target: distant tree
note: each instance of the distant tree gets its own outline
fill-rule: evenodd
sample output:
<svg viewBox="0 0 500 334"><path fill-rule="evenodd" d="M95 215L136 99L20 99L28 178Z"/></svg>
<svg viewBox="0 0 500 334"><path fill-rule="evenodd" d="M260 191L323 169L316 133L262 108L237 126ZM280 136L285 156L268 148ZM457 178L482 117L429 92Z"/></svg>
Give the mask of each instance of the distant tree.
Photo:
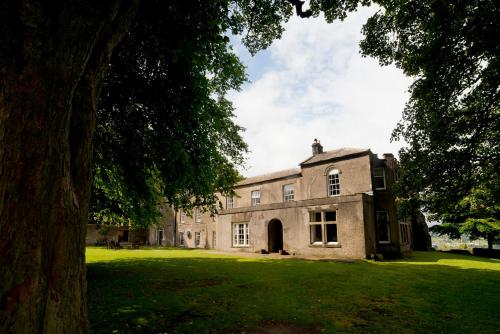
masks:
<svg viewBox="0 0 500 334"><path fill-rule="evenodd" d="M361 44L362 54L379 58L381 65L394 63L415 80L410 88L411 97L405 108L402 120L393 133L393 139L404 139L409 145L400 151L402 172L399 190L403 205L409 213L422 207L426 211L431 214L431 219L445 223L436 229L451 236L456 236L465 233L475 237L488 237L490 248L492 238L499 233L498 221L500 166L500 107L499 103L500 87L500 2L492 0L454 1L389 1L376 1L382 8L368 20L363 29L365 37Z"/></svg>
<svg viewBox="0 0 500 334"><path fill-rule="evenodd" d="M500 195L500 182L491 180L487 185L480 188L475 188L454 207L455 211L451 213L440 215L443 223L434 227L432 230L440 235L447 235L456 238L462 235L466 235L473 239L482 238L488 240L488 249L492 250L494 242L500 241L500 203L497 202Z"/></svg>

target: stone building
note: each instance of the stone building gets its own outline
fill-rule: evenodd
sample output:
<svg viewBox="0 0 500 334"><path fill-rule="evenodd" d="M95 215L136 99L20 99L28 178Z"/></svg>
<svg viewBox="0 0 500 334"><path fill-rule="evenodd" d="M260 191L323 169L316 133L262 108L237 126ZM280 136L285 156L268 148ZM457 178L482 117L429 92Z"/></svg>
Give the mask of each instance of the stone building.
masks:
<svg viewBox="0 0 500 334"><path fill-rule="evenodd" d="M354 258L363 258L378 254L395 257L407 254L412 250L411 223L398 220L392 187L397 177L397 162L392 154L385 154L380 158L368 149L352 148L343 148L324 152L320 142L315 140L312 146L312 155L296 168L244 179L235 186L236 197L220 198L225 206L216 216L197 208L189 215L165 206L164 219L146 233L149 245L176 246L190 248L211 248L231 252L284 252L304 256L320 256Z"/></svg>
<svg viewBox="0 0 500 334"><path fill-rule="evenodd" d="M316 140L312 146L312 156L299 164L300 168L286 170L245 179L235 186L236 197L222 199L226 207L215 217L196 211L192 218L181 212L176 214L178 224L177 245L188 247L215 248L224 251L247 252L274 252L285 251L292 254L308 256L325 256L355 258L364 258L379 253L389 256L399 256L411 252L411 223L398 220L394 198L391 189L397 175L397 163L392 154L386 154L380 159L368 149L345 148L324 152L320 143Z"/></svg>
<svg viewBox="0 0 500 334"><path fill-rule="evenodd" d="M175 212L170 205L163 203L160 207L161 218L153 225L146 229L139 228L133 229L127 226L109 225L103 225L87 224L86 245L101 245L112 240L119 243L124 246L136 243L152 246L169 246L171 247L176 245L175 233L175 229L177 225Z"/></svg>
<svg viewBox="0 0 500 334"><path fill-rule="evenodd" d="M176 244L181 247L192 248L217 248L217 216L213 215L209 212L204 212L199 208L197 208L189 215L180 210L176 214L178 225L178 229Z"/></svg>

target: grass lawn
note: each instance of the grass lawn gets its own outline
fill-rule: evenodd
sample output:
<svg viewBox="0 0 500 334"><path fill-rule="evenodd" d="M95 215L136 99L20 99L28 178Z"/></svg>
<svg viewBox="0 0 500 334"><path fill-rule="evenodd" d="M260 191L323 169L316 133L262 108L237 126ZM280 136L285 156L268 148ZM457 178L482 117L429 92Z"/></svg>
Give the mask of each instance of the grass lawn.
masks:
<svg viewBox="0 0 500 334"><path fill-rule="evenodd" d="M87 248L89 317L93 331L99 333L392 333L500 333L500 261L436 252L415 252L412 259L381 262L359 261L352 263L325 262L290 259L284 260L228 256L197 250L108 250L100 248Z"/></svg>

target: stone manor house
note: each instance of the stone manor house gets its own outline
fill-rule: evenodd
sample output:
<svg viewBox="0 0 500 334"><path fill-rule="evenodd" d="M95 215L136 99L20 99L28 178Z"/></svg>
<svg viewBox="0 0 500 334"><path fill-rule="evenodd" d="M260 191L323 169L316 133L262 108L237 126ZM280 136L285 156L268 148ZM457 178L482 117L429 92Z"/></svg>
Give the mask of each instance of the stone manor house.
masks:
<svg viewBox="0 0 500 334"><path fill-rule="evenodd" d="M412 228L410 222L398 219L395 202L391 189L398 175L397 162L392 154L385 154L380 158L368 149L347 148L325 151L316 139L312 145L312 156L300 163L298 168L286 170L244 179L235 186L235 197L220 198L226 207L215 216L196 208L190 217L181 210L176 211L166 206L162 222L146 231L117 231L122 240L133 241L133 237L146 239L149 244L193 248L210 248L231 252L279 252L304 256L322 256L352 258L366 258L378 253L395 256L408 254L412 248ZM88 243L94 239L95 229L89 226Z"/></svg>

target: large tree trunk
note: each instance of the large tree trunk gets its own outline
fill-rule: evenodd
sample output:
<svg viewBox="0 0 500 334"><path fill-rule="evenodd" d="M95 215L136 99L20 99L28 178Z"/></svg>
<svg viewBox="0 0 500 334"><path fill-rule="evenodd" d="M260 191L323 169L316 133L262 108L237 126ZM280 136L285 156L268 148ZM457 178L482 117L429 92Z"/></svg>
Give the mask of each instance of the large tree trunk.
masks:
<svg viewBox="0 0 500 334"><path fill-rule="evenodd" d="M491 233L490 233L488 234L487 235L488 249L490 253L491 254L492 254L494 238L494 235Z"/></svg>
<svg viewBox="0 0 500 334"><path fill-rule="evenodd" d="M0 3L0 274L0 333L87 333L86 293L84 245L92 175L92 143L95 125L96 102L100 84L113 49L127 30L136 11L138 1L103 0L59 1L27 1L13 0Z"/></svg>

